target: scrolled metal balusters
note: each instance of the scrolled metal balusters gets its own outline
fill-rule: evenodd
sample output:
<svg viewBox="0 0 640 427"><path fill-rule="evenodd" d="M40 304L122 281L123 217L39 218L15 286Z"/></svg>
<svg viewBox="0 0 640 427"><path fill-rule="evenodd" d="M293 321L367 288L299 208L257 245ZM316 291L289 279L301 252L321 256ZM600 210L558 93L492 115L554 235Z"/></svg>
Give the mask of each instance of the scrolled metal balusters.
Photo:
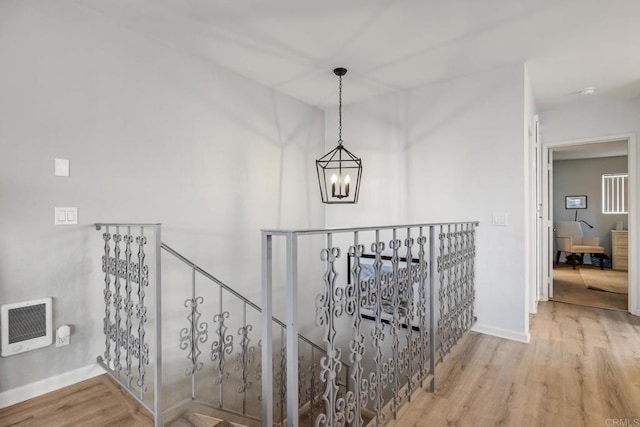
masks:
<svg viewBox="0 0 640 427"><path fill-rule="evenodd" d="M376 242L371 244L371 250L375 255L374 268L375 274L373 279L375 292L374 299L374 313L375 323L371 333L371 344L375 351L374 361L375 367L375 372L371 372L368 379L369 393L369 398L373 403L373 408L376 413L376 419L377 423L383 423L386 417L383 413L384 402L383 393L383 389L387 381L388 363L383 361L383 357L384 325L382 321L383 310L382 299L383 288L382 277L382 253L385 247L384 242L379 240L379 232L376 230ZM371 294L369 300L371 303Z"/></svg>
<svg viewBox="0 0 640 427"><path fill-rule="evenodd" d="M208 339L208 326L207 322L200 322L201 314L198 310L198 306L204 303L203 297L198 297L191 299L187 299L184 304L184 307L189 309L189 314L187 318L189 324L189 328L183 328L180 332L180 350L190 350L187 359L191 362L191 366L185 369L185 375L190 376L202 369L203 363L198 361L201 351L198 344L204 344Z"/></svg>
<svg viewBox="0 0 640 427"><path fill-rule="evenodd" d="M474 236L475 223L457 224L453 226L448 225L446 232L440 226L440 253L438 257L438 270L441 284L439 292L440 316L438 323L438 331L440 339L440 353L441 357L448 353L452 348L472 326L475 319L473 312L473 303L475 298L473 265L475 253Z"/></svg>
<svg viewBox="0 0 640 427"><path fill-rule="evenodd" d="M131 226L127 226L126 233L120 233L120 226L115 225L115 233L111 234L108 225L102 236L104 243L104 254L102 258L102 270L104 274L104 308L103 331L105 335L105 351L99 359L112 374L117 376L122 370L126 376L126 386L130 390L134 381L139 391L139 395L142 399L146 390L145 381L145 366L149 365L149 346L145 339L145 324L147 320L147 308L145 304L145 289L149 284L149 268L145 261L145 253L144 246L147 242L144 232L144 228L140 226L140 234L134 238L131 232ZM137 262L132 261L134 241L137 246ZM124 259L121 258L121 243L124 244ZM134 364L137 359L137 375L134 374ZM134 295L133 283L138 284ZM137 329L134 333L134 319L136 320Z"/></svg>
<svg viewBox="0 0 640 427"><path fill-rule="evenodd" d="M149 269L145 262L146 255L143 246L147 244L147 238L143 234L141 229L141 235L136 237L136 242L138 246L137 282L138 286L138 303L136 306L136 316L138 320L138 336L136 340L137 348L136 352L138 361L138 378L136 382L142 396L147 389L145 385L144 379L146 371L145 366L149 364L149 347L145 340L145 324L147 321L147 308L145 304L145 299L146 293L145 289L149 283Z"/></svg>
<svg viewBox="0 0 640 427"><path fill-rule="evenodd" d="M119 371L121 368L121 364L120 360L121 356L121 346L123 342L122 338L121 313L123 299L121 293L120 294L121 284L120 279L124 276L123 267L123 263L120 257L120 242L123 238L119 232L119 227L116 227L116 233L112 236L114 243L114 291L113 297L114 323L110 331L110 336L115 345L113 362L115 371Z"/></svg>
<svg viewBox="0 0 640 427"><path fill-rule="evenodd" d="M127 385L130 389L133 377L132 367L133 345L132 329L133 327L132 321L133 315L133 307L131 279L131 257L132 255L131 244L134 240L129 228L127 233L124 237L125 247L125 263L124 267L125 289L124 310L126 318L124 330L122 332L122 339L126 348L125 367L125 374L127 378Z"/></svg>
<svg viewBox="0 0 640 427"><path fill-rule="evenodd" d="M213 316L213 322L217 324L216 332L217 338L212 344L211 349L211 359L213 362L217 362L218 375L214 382L216 384L220 385L230 375L226 370L226 356L232 354L233 350L233 336L227 333L228 328L225 324L225 319L229 318L230 314L227 310Z"/></svg>
<svg viewBox="0 0 640 427"><path fill-rule="evenodd" d="M360 260L364 252L364 245L358 244L358 234L354 233L354 245L349 247L349 255L353 261L350 273L351 279L346 287L346 312L353 317L353 339L351 339L349 347L350 351L350 355L349 359L352 364L351 378L353 386L353 406L348 409L354 413L353 427L358 427L363 425L362 410L366 405L367 395L361 388L366 380L363 375L362 360L366 352L365 341L365 337L361 330L361 308L365 303L365 298L366 292L363 292L360 280L360 275L361 269Z"/></svg>
<svg viewBox="0 0 640 427"><path fill-rule="evenodd" d="M111 290L110 251L110 245L111 235L108 231L108 227L103 235L104 245L104 255L102 258L102 270L105 274L104 281L105 286L103 292L105 308L105 316L103 322L103 332L105 336L105 351L103 354L104 363L109 367L111 360L111 353L110 349L111 345L111 304L112 294Z"/></svg>
<svg viewBox="0 0 640 427"><path fill-rule="evenodd" d="M243 393L251 387L252 383L249 379L249 369L255 359L255 346L250 345L251 340L249 337L249 332L253 329L253 325L247 325L238 329L238 333L241 337L240 344L241 352L236 355L236 370L241 371L242 375L242 383L238 388L238 393Z"/></svg>
<svg viewBox="0 0 640 427"><path fill-rule="evenodd" d="M427 280L428 278L425 246L427 243L427 238L423 235L423 231L421 227L420 236L416 239L419 247L418 254L419 261L417 282L418 288L418 301L416 313L418 318L419 332L419 364L418 379L422 387L427 375L428 347L429 343L428 339L427 318L428 313L427 306L429 302L427 296Z"/></svg>
<svg viewBox="0 0 640 427"><path fill-rule="evenodd" d="M449 321L449 283L445 281L445 272L448 268L448 254L445 250L445 241L446 235L442 226L440 226L440 231L438 236L439 242L439 248L437 268L440 286L438 292L439 307L438 334L440 341L440 356L444 357L451 347L451 343Z"/></svg>
<svg viewBox="0 0 640 427"><path fill-rule="evenodd" d="M393 239L389 242L389 246L392 250L391 264L392 268L391 283L387 283L387 287L390 291L389 299L391 300L393 310L390 322L392 338L391 350L392 356L388 362L391 367L390 372L390 381L392 385L392 391L391 412L396 416L400 400L400 373L404 370L405 364L401 359L404 354L401 355L399 333L402 324L400 310L400 301L401 297L406 291L406 282L400 279L401 274L399 264L400 263L399 250L402 244L401 240L396 238L397 229L393 229Z"/></svg>
<svg viewBox="0 0 640 427"><path fill-rule="evenodd" d="M321 369L320 378L325 384L325 390L322 397L324 403L325 411L317 416L315 420L315 426L342 426L353 421L354 414L352 409L354 396L352 391L347 392L344 397L339 397L339 388L336 380L342 369L341 350L337 345L335 320L340 317L345 310L346 299L344 288L335 286L337 274L335 270L334 263L340 255L340 250L336 247L332 247L331 234L327 234L327 248L321 250L321 260L325 262L325 272L323 276L325 287L324 292L316 296L316 325L325 327L323 340L326 344L326 354L320 360Z"/></svg>
<svg viewBox="0 0 640 427"><path fill-rule="evenodd" d="M406 290L406 315L405 320L408 332L406 337L407 347L407 352L409 355L409 362L407 367L406 376L407 383L406 396L409 401L415 387L414 380L414 365L416 357L419 353L419 349L418 345L421 340L414 338L414 330L413 326L414 314L414 305L421 301L414 301L414 284L420 284L420 279L417 273L419 273L419 266L414 264L412 249L415 243L415 239L411 237L411 231L407 228L407 238L403 241L406 248L407 270L407 277L404 289Z"/></svg>

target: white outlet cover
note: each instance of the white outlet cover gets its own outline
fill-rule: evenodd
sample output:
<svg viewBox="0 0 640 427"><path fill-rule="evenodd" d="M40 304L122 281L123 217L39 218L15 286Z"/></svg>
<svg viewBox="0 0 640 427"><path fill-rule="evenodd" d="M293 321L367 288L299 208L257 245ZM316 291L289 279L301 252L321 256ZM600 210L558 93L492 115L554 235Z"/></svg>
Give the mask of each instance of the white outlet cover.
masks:
<svg viewBox="0 0 640 427"><path fill-rule="evenodd" d="M70 333L71 335L70 327L67 325L61 325L56 331L56 342L55 347L59 347L69 345L70 341Z"/></svg>
<svg viewBox="0 0 640 427"><path fill-rule="evenodd" d="M68 177L70 172L70 163L68 159L56 158L54 160L54 172L55 176L64 177Z"/></svg>

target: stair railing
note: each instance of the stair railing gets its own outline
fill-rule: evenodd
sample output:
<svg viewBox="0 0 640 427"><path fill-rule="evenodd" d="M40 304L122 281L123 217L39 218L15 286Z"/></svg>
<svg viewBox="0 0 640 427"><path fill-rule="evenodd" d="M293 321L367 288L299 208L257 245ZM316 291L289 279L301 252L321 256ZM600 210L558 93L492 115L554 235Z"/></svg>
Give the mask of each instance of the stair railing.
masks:
<svg viewBox="0 0 640 427"><path fill-rule="evenodd" d="M322 408L313 420L315 427L343 425L360 426L379 426L397 417L399 409L418 388L427 387L434 392L436 362L444 357L475 323L474 298L475 230L479 222L467 222L308 230L262 230L263 318L266 323L272 316L274 259L283 259L286 279L287 389L287 426L295 427L299 418L297 361L299 351L296 338L300 324L299 306L309 311L314 303L316 330L322 334L325 353L318 365L323 386ZM273 421L272 373L264 369L262 381L262 425L271 425ZM263 328L262 365L271 359L272 331ZM336 380L344 368L343 356L351 362L348 387L340 388ZM274 238L284 238L283 253L274 253ZM317 259L315 266L316 276L310 277L315 268L308 264L310 259ZM305 260L304 270L300 271L299 260ZM313 303L309 297L317 295Z"/></svg>
<svg viewBox="0 0 640 427"><path fill-rule="evenodd" d="M256 325L247 321L248 310L258 314L256 320L260 321L262 309L257 305L220 280L203 269L163 242L162 249L180 261L192 270L191 281L191 298L186 300L184 305L188 310L188 326L181 330L180 348L188 351L189 366L184 373L191 377L191 400L206 406L255 421L261 421L260 407L254 405L255 412L251 413L247 403L262 400L262 396L248 393L262 377L264 364L256 355L255 337L253 333ZM195 384L196 378L204 366L200 359L201 351L200 344L204 344L210 337L211 332L205 322L201 322L202 314L199 310L205 299L196 293L196 278L197 274L219 286L218 309L213 318L215 327L211 352L218 389L218 401L213 403L198 398ZM322 389L320 385L320 370L317 363L325 353L324 349L301 334L297 334L297 347L306 349L307 360L300 355L297 359L299 388L297 394L301 409L309 412L311 418L319 411ZM286 328L284 323L271 315L271 324L280 329L279 348L273 348L271 369L275 371L273 396L278 414L275 425L282 424L286 419L286 359L287 355L285 338ZM233 315L233 311L225 309L223 293L233 296L240 305L241 320L235 338L228 323ZM224 393L223 386L228 383L236 385L237 393L242 395L240 407L234 410L225 404L224 397L229 397L229 393ZM346 388L350 365L346 364L343 378L339 379L339 387ZM228 365L230 355L233 355L234 369L239 374L234 381L229 381L232 372ZM258 342L258 349L262 346L263 342ZM233 354L236 347L239 351ZM259 330L255 335L260 336Z"/></svg>
<svg viewBox="0 0 640 427"><path fill-rule="evenodd" d="M98 363L125 389L155 416L155 426L162 426L166 413L192 401L269 425L298 426L304 413L315 426L352 425L381 425L396 417L400 406L411 399L413 391L426 385L433 391L436 361L448 353L475 321L474 302L475 222L317 230L263 231L263 309L161 242L161 224L95 224L103 233L104 248L102 256L105 352L98 357ZM168 393L163 378L162 307L162 249L191 268L191 295L185 302L187 325L176 338L181 349L187 353L184 374L192 380L190 398L163 411L163 400ZM273 235L286 237L285 267L287 313L286 324L273 318ZM210 362L202 362L200 345L208 342L210 329L200 310L212 303L194 291L196 275L218 285L218 305L214 310ZM324 341L324 349L299 335L298 303L312 293L317 293L314 304L316 329ZM304 261L319 257L323 272L314 279L308 276L315 268L298 261L302 248L313 248ZM211 381L218 387L218 401L201 400L194 378L205 375L206 397L211 397ZM241 308L235 311L237 332L233 334L229 304L223 295L231 295ZM321 245L298 245L307 236L320 236ZM224 386L232 383L238 387L227 402ZM251 311L263 320L252 323L247 320ZM298 290L299 273L304 275L305 288ZM261 343L251 336L260 326ZM261 409L250 404L261 400ZM260 351L262 361L253 356ZM261 383L259 390L251 385Z"/></svg>
<svg viewBox="0 0 640 427"><path fill-rule="evenodd" d="M163 425L170 413L192 403L201 405L254 422L261 422L261 406L254 404L263 399L258 386L265 370L270 371L274 382L271 396L267 400L274 402L277 415L274 426L286 422L287 370L286 325L273 316L264 324L260 307L161 241L161 224L98 223L95 229L103 231L104 246L102 260L104 308L103 328L105 339L104 352L96 359L110 376L153 415L156 427ZM189 297L184 301L187 323L175 338L187 358L167 359L174 347L163 347L162 293L161 288L162 250L191 270ZM308 338L297 333L296 347L302 349L297 358L297 401L310 420L319 414L322 392L319 363L326 351ZM163 367L163 363L184 363L183 372L190 380L190 397L176 402L169 395L176 385L175 378L167 378L168 365ZM272 355L266 369L262 359L257 356L263 343L257 339L267 330L273 332L274 327L280 331L271 343ZM209 301L197 291L196 280L200 276L208 282L202 291L214 289L210 285L217 285L216 296ZM345 361L345 372L336 380L340 389L346 393L350 365ZM165 293L177 287L167 285L172 278L165 273ZM165 298L164 304L168 314L176 306ZM203 345L210 343L208 360L203 358ZM256 324L247 320L253 311ZM214 311L204 313L203 308ZM148 370L154 373L149 379Z"/></svg>
<svg viewBox="0 0 640 427"><path fill-rule="evenodd" d="M161 224L127 223L112 224L96 223L96 230L104 229L102 236L104 243L102 259L104 309L103 328L105 348L103 354L97 357L97 362L133 397L154 416L156 427L162 426L163 373L162 368L162 333L160 320L162 316L161 291ZM147 373L150 363L153 370L153 376L150 382ZM151 337L146 336L151 331Z"/></svg>

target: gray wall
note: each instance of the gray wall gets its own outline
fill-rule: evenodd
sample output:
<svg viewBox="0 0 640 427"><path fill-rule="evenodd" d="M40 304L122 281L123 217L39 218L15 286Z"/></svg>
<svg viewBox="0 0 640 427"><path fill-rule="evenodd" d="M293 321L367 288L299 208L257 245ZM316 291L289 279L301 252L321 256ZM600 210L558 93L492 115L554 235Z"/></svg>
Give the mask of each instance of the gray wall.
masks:
<svg viewBox="0 0 640 427"><path fill-rule="evenodd" d="M627 226L627 215L602 214L602 174L623 173L627 172L628 164L627 156L615 157L554 161L553 169L554 185L554 222L561 221L572 221L575 216L576 209L565 209L565 196L572 195L587 195L587 209L578 210L578 220L584 220L595 227L591 229L583 224L584 235L599 237L601 246L605 247L605 252L611 256L611 237L610 230L615 229L617 221L624 220L625 230Z"/></svg>
<svg viewBox="0 0 640 427"><path fill-rule="evenodd" d="M259 228L298 228L343 225L478 219L478 318L487 326L525 340L527 327L524 256L525 77L522 63L346 107L345 141L366 163L360 204L353 207L338 206L324 209L319 200L313 160L324 153L324 112L293 100L210 63L193 58L66 0L52 2L7 0L0 3L0 147L2 151L0 229L0 303L46 296L55 296L55 326L66 322L76 327L71 346L56 349L52 347L0 360L0 392L90 364L99 352L102 316L99 264L100 236L90 225L97 221L163 222L165 241L256 301L260 298ZM53 226L53 206L78 206L81 225L70 227ZM71 178L53 177L53 157L71 159ZM326 130L328 147L335 146L336 111L330 111ZM490 227L492 212L508 212L509 227ZM509 257L495 258L493 248L498 248ZM280 311L283 299L275 296L276 312Z"/></svg>
<svg viewBox="0 0 640 427"><path fill-rule="evenodd" d="M97 222L163 222L164 241L254 300L260 302L260 228L324 226L324 210L319 200L314 160L324 152L324 112L270 90L223 68L183 54L173 48L120 25L71 1L7 1L0 2L0 243L0 304L48 296L54 297L54 327L67 322L75 327L69 347L49 347L0 360L0 392L94 363L99 352L102 330L100 257L101 237L90 224ZM80 222L78 226L53 226L54 206L78 206ZM71 160L71 177L53 177L54 156ZM174 298L180 308L184 298Z"/></svg>
<svg viewBox="0 0 640 427"><path fill-rule="evenodd" d="M528 333L528 315L525 288L525 238L527 231L525 225L525 143L525 69L523 64L512 64L507 66L441 83L391 94L346 106L344 110L345 124L343 133L346 146L364 159L364 177L359 204L349 211L331 207L327 209L327 225L332 226L351 225L361 218L371 223L410 223L479 220L481 226L477 229L476 296L477 327L525 341ZM508 213L509 225L502 227L491 226L493 212ZM327 135L333 135L332 125L337 121L337 110L327 111Z"/></svg>

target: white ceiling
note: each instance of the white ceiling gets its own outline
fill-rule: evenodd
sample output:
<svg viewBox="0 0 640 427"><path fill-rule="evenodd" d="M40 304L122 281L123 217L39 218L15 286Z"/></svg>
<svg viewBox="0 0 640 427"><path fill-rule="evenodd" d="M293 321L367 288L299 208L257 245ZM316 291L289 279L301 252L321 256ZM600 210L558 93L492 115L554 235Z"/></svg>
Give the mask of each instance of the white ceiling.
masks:
<svg viewBox="0 0 640 427"><path fill-rule="evenodd" d="M344 102L352 102L388 92L420 86L517 62L527 61L538 109L543 111L586 100L576 91L594 85L598 91L589 98L632 98L640 96L640 0L634 0L249 0L74 0L135 31L157 39L187 54L219 63L248 77L308 103L324 107L337 102L337 79L332 73L333 67L344 66L350 70L344 81Z"/></svg>

